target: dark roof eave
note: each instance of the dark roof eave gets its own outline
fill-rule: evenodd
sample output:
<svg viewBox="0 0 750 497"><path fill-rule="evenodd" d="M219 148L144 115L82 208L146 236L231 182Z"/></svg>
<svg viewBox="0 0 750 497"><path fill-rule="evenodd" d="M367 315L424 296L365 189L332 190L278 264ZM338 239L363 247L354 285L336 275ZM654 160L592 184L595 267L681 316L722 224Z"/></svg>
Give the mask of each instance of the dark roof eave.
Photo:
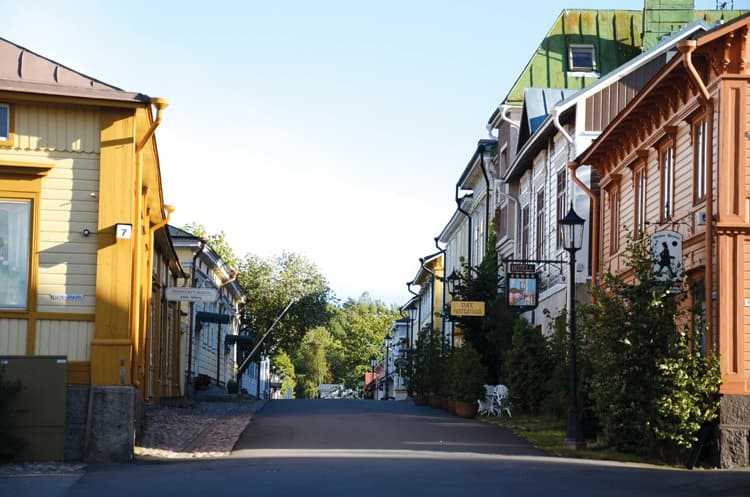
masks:
<svg viewBox="0 0 750 497"><path fill-rule="evenodd" d="M92 88L91 89L72 87L68 87L42 83L23 81L0 80L0 91L6 92L21 93L54 97L59 97L76 98L107 101L127 103L140 105L150 103L150 97L144 94L113 90Z"/></svg>

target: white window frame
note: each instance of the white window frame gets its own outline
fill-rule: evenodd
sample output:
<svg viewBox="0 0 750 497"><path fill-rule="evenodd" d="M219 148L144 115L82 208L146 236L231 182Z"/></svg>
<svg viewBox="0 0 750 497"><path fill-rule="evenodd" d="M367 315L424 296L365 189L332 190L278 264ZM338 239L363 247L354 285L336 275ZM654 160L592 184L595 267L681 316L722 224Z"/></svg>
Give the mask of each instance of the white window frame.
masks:
<svg viewBox="0 0 750 497"><path fill-rule="evenodd" d="M568 51L569 71L579 71L596 72L596 47L592 44L570 44L568 47ZM586 50L591 55L591 65L578 65L574 64L574 51L581 51Z"/></svg>
<svg viewBox="0 0 750 497"><path fill-rule="evenodd" d="M26 214L20 214L26 218L13 221L8 217L0 226L0 236L3 240L0 250L0 309L7 310L27 310L29 303L29 294L31 259L33 200L28 198L14 198L0 197L0 205L3 211L10 208L11 204L18 206L25 205Z"/></svg>

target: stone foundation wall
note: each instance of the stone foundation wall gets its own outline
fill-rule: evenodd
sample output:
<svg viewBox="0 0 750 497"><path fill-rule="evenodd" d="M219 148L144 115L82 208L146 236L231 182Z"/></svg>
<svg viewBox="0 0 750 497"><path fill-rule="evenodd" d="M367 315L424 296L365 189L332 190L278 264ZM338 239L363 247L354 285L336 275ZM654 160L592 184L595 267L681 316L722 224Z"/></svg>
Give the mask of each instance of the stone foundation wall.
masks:
<svg viewBox="0 0 750 497"><path fill-rule="evenodd" d="M93 386L91 391L88 409L88 421L86 431L84 450L84 460L92 462L126 462L132 460L134 448L134 433L137 408L136 404L137 392L132 386Z"/></svg>
<svg viewBox="0 0 750 497"><path fill-rule="evenodd" d="M719 456L719 464L723 468L745 467L750 466L750 395L723 395L721 400L720 411Z"/></svg>
<svg viewBox="0 0 750 497"><path fill-rule="evenodd" d="M65 444L65 460L83 460L86 426L90 389L90 385L67 385L67 391Z"/></svg>

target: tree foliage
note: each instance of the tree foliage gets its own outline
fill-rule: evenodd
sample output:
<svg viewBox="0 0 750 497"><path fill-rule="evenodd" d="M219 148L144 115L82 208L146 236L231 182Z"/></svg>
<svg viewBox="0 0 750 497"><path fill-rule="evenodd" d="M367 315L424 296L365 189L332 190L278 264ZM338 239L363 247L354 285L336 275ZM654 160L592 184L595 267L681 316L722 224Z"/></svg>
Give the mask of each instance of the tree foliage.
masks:
<svg viewBox="0 0 750 497"><path fill-rule="evenodd" d="M245 292L246 302L241 313L242 327L259 338L273 323L290 302L294 302L285 316L277 324L273 331L266 339L263 345L264 349L272 353L278 348L291 352L297 347L307 331L318 326L325 326L329 320L328 303L331 298L331 293L326 280L314 263L297 254L285 253L268 259L248 254L240 264L238 279Z"/></svg>
<svg viewBox="0 0 750 497"><path fill-rule="evenodd" d="M582 329L587 336L592 372L589 387L595 411L604 429L604 437L614 446L624 451L653 453L671 446L687 447L695 441L700 425L717 417L719 379L718 354L703 355L700 349L705 326L699 321L692 323L684 303L686 292L677 293L673 290L681 281L658 281L652 275L654 257L645 239L629 240L625 253L626 264L633 268L633 281L608 273L604 274L599 288L593 288L594 303L583 309Z"/></svg>
<svg viewBox="0 0 750 497"><path fill-rule="evenodd" d="M196 236L205 240L210 248L218 255L226 265L232 268L237 268L240 261L234 250L227 240L225 232L221 231L217 234L208 234L207 229L203 224L193 222L193 223L183 226L182 229Z"/></svg>
<svg viewBox="0 0 750 497"><path fill-rule="evenodd" d="M550 347L541 330L533 326L525 318L519 318L513 327L512 346L506 357L506 379L513 405L522 411L535 415L540 413L544 402L549 394L549 382L553 368L550 358Z"/></svg>
<svg viewBox="0 0 750 497"><path fill-rule="evenodd" d="M493 384L500 382L503 378L505 354L512 346L512 329L516 314L507 304L506 295L498 290L498 258L496 249L495 232L491 231L487 245L488 249L481 263L475 267L464 264L456 274L458 279L454 287L454 299L465 301L485 301L486 317L452 317L453 322L461 329L464 339L478 351L487 370L487 382ZM449 315L449 309L445 308L444 312Z"/></svg>

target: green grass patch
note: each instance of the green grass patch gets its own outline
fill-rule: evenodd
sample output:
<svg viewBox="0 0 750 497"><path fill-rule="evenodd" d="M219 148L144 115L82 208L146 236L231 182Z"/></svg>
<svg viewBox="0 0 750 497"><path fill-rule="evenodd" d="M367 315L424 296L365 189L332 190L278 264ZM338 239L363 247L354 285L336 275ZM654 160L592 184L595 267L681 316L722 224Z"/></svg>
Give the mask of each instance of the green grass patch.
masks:
<svg viewBox="0 0 750 497"><path fill-rule="evenodd" d="M566 420L561 420L556 418L540 416L514 416L513 418L481 415L475 419L494 425L509 429L535 447L551 454L561 456L588 459L665 465L663 461L642 458L636 455L619 452L607 447L600 447L595 440L587 440L587 448L578 450L563 447L566 434Z"/></svg>

